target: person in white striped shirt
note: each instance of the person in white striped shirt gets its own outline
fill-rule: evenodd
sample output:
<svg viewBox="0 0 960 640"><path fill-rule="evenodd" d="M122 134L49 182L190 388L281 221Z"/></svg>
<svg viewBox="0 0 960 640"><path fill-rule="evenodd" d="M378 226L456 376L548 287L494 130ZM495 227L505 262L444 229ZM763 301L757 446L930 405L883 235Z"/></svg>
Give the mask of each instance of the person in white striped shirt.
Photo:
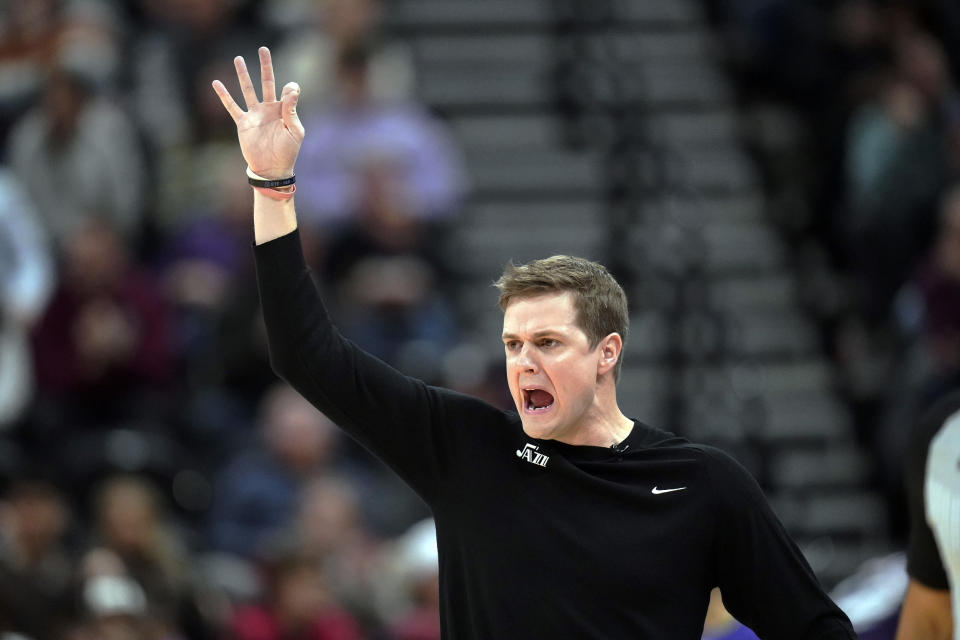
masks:
<svg viewBox="0 0 960 640"><path fill-rule="evenodd" d="M960 628L952 622L960 613L960 588L955 587L960 579L960 391L955 391L942 399L927 413L911 436L906 458L905 477L910 514L910 533L907 554L907 570L910 580L902 611L896 640L960 640Z"/></svg>

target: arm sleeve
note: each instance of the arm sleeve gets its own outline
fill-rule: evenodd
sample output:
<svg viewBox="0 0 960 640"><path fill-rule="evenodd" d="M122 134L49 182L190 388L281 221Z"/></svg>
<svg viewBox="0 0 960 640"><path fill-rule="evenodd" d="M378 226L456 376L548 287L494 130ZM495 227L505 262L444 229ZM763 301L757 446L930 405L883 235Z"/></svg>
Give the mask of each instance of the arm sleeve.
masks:
<svg viewBox="0 0 960 640"><path fill-rule="evenodd" d="M805 559L769 506L760 488L749 472L729 456L715 449L705 447L712 459L709 466L712 484L716 489L716 549L718 581L725 605L732 614L765 640L854 640L856 636L848 619L823 590Z"/></svg>
<svg viewBox="0 0 960 640"><path fill-rule="evenodd" d="M5 274L6 282L0 282L0 309L7 308L31 320L39 316L49 299L54 283L54 271L46 236L38 220L36 211L23 190L9 172L1 171L0 176L0 250L4 251L12 266ZM4 260L0 260L0 266L4 266Z"/></svg>
<svg viewBox="0 0 960 640"><path fill-rule="evenodd" d="M431 387L419 380L405 376L346 340L331 323L303 257L298 231L255 247L258 279L272 367L278 374L332 420L389 465L430 505L438 499L440 490L448 489L450 473L470 451L470 444L462 438L467 423L472 424L501 412L479 400L447 390Z"/></svg>
<svg viewBox="0 0 960 640"><path fill-rule="evenodd" d="M908 505L910 526L907 553L907 571L910 576L927 587L944 590L949 588L948 578L932 531L926 517L925 500L925 474L930 443L951 410L944 407L937 407L924 417L910 435L904 466L904 479ZM955 410L958 404L954 401L949 404Z"/></svg>

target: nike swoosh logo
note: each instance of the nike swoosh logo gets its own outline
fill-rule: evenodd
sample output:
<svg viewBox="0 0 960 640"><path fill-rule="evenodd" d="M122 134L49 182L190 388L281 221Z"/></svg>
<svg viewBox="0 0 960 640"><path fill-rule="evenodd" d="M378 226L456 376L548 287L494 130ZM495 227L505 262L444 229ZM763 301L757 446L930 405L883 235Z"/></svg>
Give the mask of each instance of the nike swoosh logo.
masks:
<svg viewBox="0 0 960 640"><path fill-rule="evenodd" d="M658 495L678 491L683 490L688 487L683 487L667 489L662 490L655 486L652 490L653 495Z"/></svg>

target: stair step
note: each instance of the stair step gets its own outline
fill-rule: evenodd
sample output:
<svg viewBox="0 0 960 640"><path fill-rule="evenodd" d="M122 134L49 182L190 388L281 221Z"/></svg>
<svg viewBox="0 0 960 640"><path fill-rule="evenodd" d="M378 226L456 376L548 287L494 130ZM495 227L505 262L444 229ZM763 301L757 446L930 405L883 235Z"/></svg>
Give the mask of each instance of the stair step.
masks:
<svg viewBox="0 0 960 640"><path fill-rule="evenodd" d="M602 186L599 163L593 155L554 151L541 152L502 152L468 153L466 160L475 191L539 193L555 197L559 194L589 194L598 192Z"/></svg>
<svg viewBox="0 0 960 640"><path fill-rule="evenodd" d="M543 70L518 65L506 71L500 68L458 69L425 69L421 74L421 98L427 103L437 108L450 110L458 108L485 107L514 108L546 108L552 104L552 89L547 85L548 79Z"/></svg>
<svg viewBox="0 0 960 640"><path fill-rule="evenodd" d="M512 0L485 0L478 2L471 0L403 0L392 4L388 13L388 23L391 28L415 29L444 27L449 28L467 28L473 30L481 28L506 28L529 27L542 28L549 24L552 19L549 5L541 0L526 0L519 2Z"/></svg>
<svg viewBox="0 0 960 640"><path fill-rule="evenodd" d="M419 64L425 68L475 68L516 67L521 60L523 67L543 68L553 63L554 55L552 42L548 36L535 34L496 34L480 33L472 35L451 36L445 35L421 36L414 39L414 48Z"/></svg>
<svg viewBox="0 0 960 640"><path fill-rule="evenodd" d="M449 123L461 147L468 150L472 153L511 150L538 151L556 150L559 146L557 123L554 118L541 115L497 115L492 116L462 116L451 119Z"/></svg>
<svg viewBox="0 0 960 640"><path fill-rule="evenodd" d="M850 447L833 446L825 450L788 450L777 454L771 466L772 484L779 489L802 491L818 488L836 490L841 487L862 486L869 480L871 469L870 462L862 452Z"/></svg>

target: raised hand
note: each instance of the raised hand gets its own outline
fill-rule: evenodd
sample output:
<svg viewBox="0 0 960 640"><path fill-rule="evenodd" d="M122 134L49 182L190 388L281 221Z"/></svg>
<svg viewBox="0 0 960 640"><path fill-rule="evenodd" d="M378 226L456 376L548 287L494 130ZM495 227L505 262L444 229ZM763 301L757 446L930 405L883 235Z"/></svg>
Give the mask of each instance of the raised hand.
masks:
<svg viewBox="0 0 960 640"><path fill-rule="evenodd" d="M243 58L237 55L234 61L241 90L247 108L246 112L237 104L220 80L214 80L212 86L236 125L242 154L251 170L260 176L271 179L286 178L293 174L293 170L305 132L296 111L296 107L300 93L299 85L293 81L284 85L279 102L276 97L275 81L270 51L265 46L258 49L261 70L262 102L258 100L257 94Z"/></svg>

